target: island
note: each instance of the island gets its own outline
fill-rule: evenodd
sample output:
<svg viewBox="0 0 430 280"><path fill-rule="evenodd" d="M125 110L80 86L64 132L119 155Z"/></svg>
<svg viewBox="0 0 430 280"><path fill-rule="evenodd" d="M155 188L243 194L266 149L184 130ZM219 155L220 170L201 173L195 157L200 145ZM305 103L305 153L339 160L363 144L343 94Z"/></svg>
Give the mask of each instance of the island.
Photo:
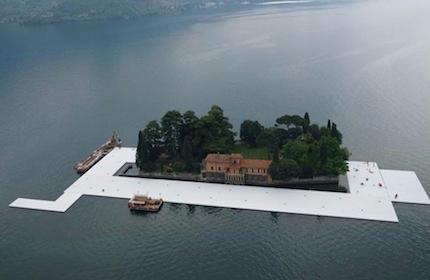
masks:
<svg viewBox="0 0 430 280"><path fill-rule="evenodd" d="M350 153L342 144L342 135L335 123L328 120L326 126L320 126L311 122L309 114L305 113L303 117L296 115L283 115L276 119L274 126L265 127L257 121L244 120L240 126L239 136L233 130L233 126L220 107L215 105L204 115L198 118L192 110L182 114L175 110L169 111L158 121L150 121L145 128L139 131L135 163L127 163L116 175L123 176L230 184L295 188L347 192L346 187L338 184L339 175L345 174L348 169L347 163Z"/></svg>
<svg viewBox="0 0 430 280"><path fill-rule="evenodd" d="M54 201L38 199L19 198L9 204L10 207L59 212L66 212L81 196L90 196L127 199L123 206L133 211L158 212L165 202L170 203L262 211L396 222L398 218L393 203L409 203L430 205L430 199L414 171L380 169L376 162L349 160L350 153L342 144L342 135L334 122L328 121L324 127L311 123L309 114L305 113L303 117L295 115L279 116L272 127L265 127L257 121L245 120L240 126L239 136L233 131L233 127L219 106L213 106L208 113L200 117L189 111L182 114L177 111L169 111L159 121L151 121L138 133L138 147L123 147L116 133L77 167L80 177L66 189L62 195Z"/></svg>

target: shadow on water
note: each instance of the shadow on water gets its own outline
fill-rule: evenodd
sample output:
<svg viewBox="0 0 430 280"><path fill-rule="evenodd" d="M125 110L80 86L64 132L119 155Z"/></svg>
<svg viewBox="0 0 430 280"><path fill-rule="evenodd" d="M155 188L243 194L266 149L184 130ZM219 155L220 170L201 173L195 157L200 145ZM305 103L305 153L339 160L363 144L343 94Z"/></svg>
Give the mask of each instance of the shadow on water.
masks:
<svg viewBox="0 0 430 280"><path fill-rule="evenodd" d="M187 208L188 210L187 214L190 215L194 214L196 209L196 206L195 205L191 205L187 204Z"/></svg>
<svg viewBox="0 0 430 280"><path fill-rule="evenodd" d="M220 207L204 206L203 207L203 211L208 214L214 214L219 213L224 209Z"/></svg>
<svg viewBox="0 0 430 280"><path fill-rule="evenodd" d="M325 218L326 217L320 216L316 216L316 218L317 222L322 223L324 222Z"/></svg>
<svg viewBox="0 0 430 280"><path fill-rule="evenodd" d="M155 214L157 213L152 213L144 211L130 211L130 214L134 216L146 216Z"/></svg>
<svg viewBox="0 0 430 280"><path fill-rule="evenodd" d="M175 203L168 203L169 207L169 210L177 211L181 209L181 204Z"/></svg>
<svg viewBox="0 0 430 280"><path fill-rule="evenodd" d="M280 213L278 212L270 212L271 218L272 223L277 224L278 224L279 220Z"/></svg>

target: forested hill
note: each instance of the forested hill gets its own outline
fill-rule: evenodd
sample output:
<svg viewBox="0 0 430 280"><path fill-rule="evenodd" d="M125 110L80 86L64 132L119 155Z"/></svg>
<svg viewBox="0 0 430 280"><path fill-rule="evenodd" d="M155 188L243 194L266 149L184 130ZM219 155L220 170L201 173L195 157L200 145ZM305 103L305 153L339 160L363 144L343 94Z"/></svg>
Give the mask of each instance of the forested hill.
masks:
<svg viewBox="0 0 430 280"><path fill-rule="evenodd" d="M115 18L132 18L150 14L156 14L177 13L185 10L200 9L215 9L221 7L250 4L258 1L255 0L0 0L0 23L12 22L25 23L44 23L66 21L89 20Z"/></svg>

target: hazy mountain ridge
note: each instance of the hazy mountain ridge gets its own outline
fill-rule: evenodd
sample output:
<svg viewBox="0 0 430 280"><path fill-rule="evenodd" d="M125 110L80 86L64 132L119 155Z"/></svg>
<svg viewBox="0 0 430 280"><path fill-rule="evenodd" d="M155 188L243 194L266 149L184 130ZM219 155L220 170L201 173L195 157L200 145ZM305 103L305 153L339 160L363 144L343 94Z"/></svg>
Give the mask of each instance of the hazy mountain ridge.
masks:
<svg viewBox="0 0 430 280"><path fill-rule="evenodd" d="M189 9L214 8L229 5L238 5L251 2L242 0L227 0L223 1L203 0L23 0L19 1L13 0L0 0L0 23L10 22L27 23L44 23L65 21L88 20L115 18L131 18L149 14L158 14L173 13Z"/></svg>

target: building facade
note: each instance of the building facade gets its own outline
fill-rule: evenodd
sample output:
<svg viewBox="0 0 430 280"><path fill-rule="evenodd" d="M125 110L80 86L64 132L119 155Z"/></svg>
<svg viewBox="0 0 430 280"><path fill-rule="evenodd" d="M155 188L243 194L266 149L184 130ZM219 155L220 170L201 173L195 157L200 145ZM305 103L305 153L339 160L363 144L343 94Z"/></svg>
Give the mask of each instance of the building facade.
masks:
<svg viewBox="0 0 430 280"><path fill-rule="evenodd" d="M271 182L271 178L268 173L268 169L271 163L271 160L246 159L240 154L208 154L202 163L202 175L208 182L212 182L234 184L266 184Z"/></svg>

